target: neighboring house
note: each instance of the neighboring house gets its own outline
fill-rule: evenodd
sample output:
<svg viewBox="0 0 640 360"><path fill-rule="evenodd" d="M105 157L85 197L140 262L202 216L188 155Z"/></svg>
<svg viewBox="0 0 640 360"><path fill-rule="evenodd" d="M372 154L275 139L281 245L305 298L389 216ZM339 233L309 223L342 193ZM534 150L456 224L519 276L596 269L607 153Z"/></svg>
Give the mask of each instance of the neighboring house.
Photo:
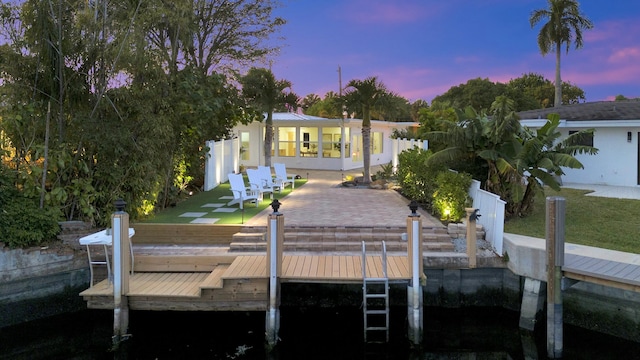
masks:
<svg viewBox="0 0 640 360"><path fill-rule="evenodd" d="M348 170L363 167L362 136L362 120L349 118L345 119L329 119L295 113L273 113L274 136L272 144L272 163L284 163L288 168L330 170ZM256 166L264 164L264 145L265 121L236 126L233 131L240 140L240 164L246 166ZM391 135L394 129L402 130L411 127L416 127L418 123L408 122L391 122L371 120L371 166L385 164L391 162L393 153Z"/></svg>
<svg viewBox="0 0 640 360"><path fill-rule="evenodd" d="M559 114L561 121L559 130L564 137L568 136L571 132L591 128L595 130L593 138L586 142L599 150L597 155L590 155L580 154L575 157L584 165L584 169L563 169L566 174L561 179L565 183L596 184L626 186L636 186L640 184L640 101L630 100L626 101L611 101L593 102L562 106L558 108L551 108L527 111L518 113L522 125L534 129L542 127L548 114L555 113Z"/></svg>

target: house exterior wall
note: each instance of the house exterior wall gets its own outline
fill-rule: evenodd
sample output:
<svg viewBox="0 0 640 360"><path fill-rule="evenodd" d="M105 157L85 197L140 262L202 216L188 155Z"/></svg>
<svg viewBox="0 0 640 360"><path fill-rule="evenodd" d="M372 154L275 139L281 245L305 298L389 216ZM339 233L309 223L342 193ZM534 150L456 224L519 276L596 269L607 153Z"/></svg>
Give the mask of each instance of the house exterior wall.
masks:
<svg viewBox="0 0 640 360"><path fill-rule="evenodd" d="M584 169L564 169L566 175L562 177L564 182L587 184L596 184L622 186L638 186L638 134L640 127L620 127L618 128L596 128L594 135L594 145L598 150L598 155L577 154L576 158L584 165ZM563 137L568 136L570 130L581 130L576 128L562 130ZM631 141L627 141L627 132L631 132Z"/></svg>
<svg viewBox="0 0 640 360"><path fill-rule="evenodd" d="M575 156L583 165L584 169L576 169L562 168L565 173L562 177L563 183L592 184L619 186L638 186L638 154L639 150L638 133L640 129L640 120L600 120L592 121L562 120L558 129L562 135L561 140L566 138L570 131L576 131L588 129L594 129L593 146L598 149L597 155L579 154ZM521 120L522 125L534 129L539 129L547 120L532 119L530 120ZM630 141L627 140L629 131L631 135Z"/></svg>
<svg viewBox="0 0 640 360"><path fill-rule="evenodd" d="M354 157L354 153L361 152L356 143L356 138L362 135L361 120L348 119L343 122L338 119L291 120L277 121L274 117L274 140L278 140L278 127L296 127L296 156L280 156L276 150L272 156L272 163L283 163L289 168L325 170L348 170L363 167L362 158ZM341 128L341 138L349 131L349 155L335 158L323 157L320 150L318 155L312 156L304 156L301 152L303 140L300 136L300 127L312 128L316 127L320 129L320 135L322 128ZM241 153L240 165L253 167L264 164L264 122L254 122L247 125L237 125L233 131L236 136L241 137L242 132L248 133L250 138L249 149L243 148L246 153L245 159ZM371 133L378 132L382 133L382 153L371 153L370 162L371 166L391 163L393 156L393 143L391 137L394 129L403 129L415 124L401 123L394 123L379 121L372 121ZM342 144L341 154L346 154L345 144Z"/></svg>

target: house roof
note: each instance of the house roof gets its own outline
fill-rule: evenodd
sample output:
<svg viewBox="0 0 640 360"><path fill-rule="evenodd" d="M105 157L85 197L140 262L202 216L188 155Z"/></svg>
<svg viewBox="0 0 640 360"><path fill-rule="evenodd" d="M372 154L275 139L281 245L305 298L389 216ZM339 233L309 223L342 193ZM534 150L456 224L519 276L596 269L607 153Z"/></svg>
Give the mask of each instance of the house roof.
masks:
<svg viewBox="0 0 640 360"><path fill-rule="evenodd" d="M333 119L315 116L307 115L301 113L283 112L273 112L273 121L299 121L306 122L304 121L313 122L325 122L329 124L338 123L360 123L363 121L360 119L347 118L345 119L333 118ZM392 122L380 120L371 120L372 124L374 123L380 125L400 127L418 126L419 124L415 122Z"/></svg>
<svg viewBox="0 0 640 360"><path fill-rule="evenodd" d="M640 101L634 100L625 100L623 101L606 101L582 103L549 108L525 111L517 113L521 120L540 119L545 119L550 113L556 113L560 115L560 119L570 121L586 121L609 120L640 120Z"/></svg>
<svg viewBox="0 0 640 360"><path fill-rule="evenodd" d="M289 121L293 120L298 121L308 121L329 120L325 118L314 116L297 113L287 112L273 112L273 120L281 120L285 121L289 120Z"/></svg>

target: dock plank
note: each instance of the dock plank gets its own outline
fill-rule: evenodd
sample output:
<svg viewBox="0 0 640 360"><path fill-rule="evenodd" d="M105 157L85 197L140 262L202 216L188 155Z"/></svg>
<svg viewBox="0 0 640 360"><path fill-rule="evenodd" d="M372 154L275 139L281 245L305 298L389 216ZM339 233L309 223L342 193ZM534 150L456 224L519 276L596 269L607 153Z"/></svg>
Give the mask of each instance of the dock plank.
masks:
<svg viewBox="0 0 640 360"><path fill-rule="evenodd" d="M224 264L222 265L217 265L214 269L200 285L200 289L215 289L223 287L223 283L222 276L226 270L230 265Z"/></svg>

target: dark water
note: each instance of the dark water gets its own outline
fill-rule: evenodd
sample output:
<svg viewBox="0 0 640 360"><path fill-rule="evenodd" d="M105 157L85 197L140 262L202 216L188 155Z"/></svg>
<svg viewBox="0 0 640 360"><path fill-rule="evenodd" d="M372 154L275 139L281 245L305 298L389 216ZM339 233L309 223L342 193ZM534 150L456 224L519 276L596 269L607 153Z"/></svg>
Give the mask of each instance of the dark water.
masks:
<svg viewBox="0 0 640 360"><path fill-rule="evenodd" d="M480 308L458 309L426 308L424 313L425 323L423 351L412 351L406 339L406 308L391 308L391 341L387 344L363 344L362 315L360 308L298 310L281 308L280 342L276 351L267 354L264 349L264 313L152 312L135 311L131 313L130 326L131 339L117 352L110 352L113 316L111 311L89 310L63 316L58 316L0 330L0 359L268 359L279 360L302 359L538 359L546 359L545 336L541 331L531 336L524 336L518 328L518 314L507 310ZM564 332L564 359L640 359L640 344L586 331L566 325Z"/></svg>

